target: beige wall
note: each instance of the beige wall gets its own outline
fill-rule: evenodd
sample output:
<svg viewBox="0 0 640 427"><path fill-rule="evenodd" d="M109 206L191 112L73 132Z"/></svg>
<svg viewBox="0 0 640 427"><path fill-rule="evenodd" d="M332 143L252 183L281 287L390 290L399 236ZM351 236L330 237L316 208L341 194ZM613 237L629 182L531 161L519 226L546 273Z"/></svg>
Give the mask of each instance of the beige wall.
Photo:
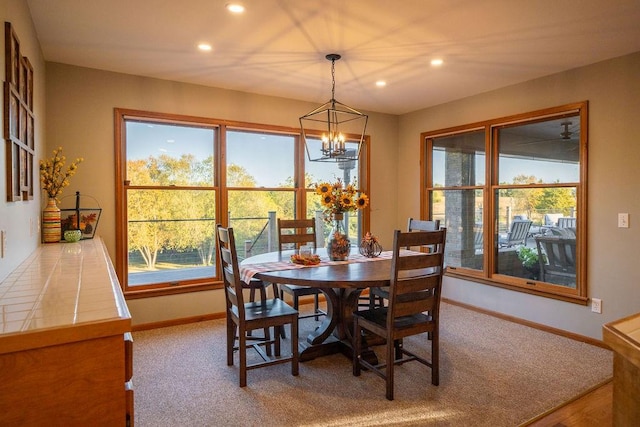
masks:
<svg viewBox="0 0 640 427"><path fill-rule="evenodd" d="M419 156L420 132L433 130L585 100L589 101L588 235L588 296L602 299L603 314L595 314L587 307L446 277L443 293L445 297L595 338L602 338L601 327L603 323L640 311L640 270L637 266L640 240L640 171L640 119L640 53L631 55L539 79L405 115L400 120L399 164L410 165L399 169L398 183L401 190L396 221L419 213ZM626 229L617 228L617 215L620 211L629 213L631 227Z"/></svg>
<svg viewBox="0 0 640 427"><path fill-rule="evenodd" d="M0 259L0 282L12 271L31 253L36 249L40 241L39 226L40 221L41 203L38 182L35 183L35 197L32 201L7 202L5 165L6 160L4 134L2 134L2 149L0 149L0 213L0 229L6 232L6 247L5 256ZM21 54L28 58L34 69L34 100L36 156L35 163L36 169L45 147L45 134L44 130L46 121L45 110L45 65L32 23L30 13L25 0L5 0L0 3L0 23L2 23L2 32L4 36L4 22L11 22L20 42ZM0 45L3 53L0 57L0 74L4 83L5 73L4 42ZM4 117L4 100L0 104L0 117ZM39 182L38 174L33 178Z"/></svg>
<svg viewBox="0 0 640 427"><path fill-rule="evenodd" d="M98 231L105 241L112 259L115 254L115 194L113 109L116 107L294 127L300 126L297 118L318 105L280 98L270 97L102 71L48 62L47 84L48 92L47 107L50 114L47 129L49 147L61 145L69 157L85 157L65 194L78 191L96 198L103 209ZM371 113L367 132L371 137L373 174L370 187L372 230L383 237L392 235L396 213L392 207L396 205L396 148L398 121L396 116ZM223 294L221 290L194 294L131 300L129 304L134 324L146 323L223 311Z"/></svg>
<svg viewBox="0 0 640 427"><path fill-rule="evenodd" d="M595 338L601 338L601 324L640 311L639 269L635 268L637 245L640 240L638 183L640 121L636 117L640 109L640 52L628 56L543 78L397 117L371 113L368 131L372 139L371 184L372 231L382 238L383 245L388 248L393 228L404 228L408 216L419 216L419 136L420 132L585 100L590 102L588 245L589 295L603 299L603 315L594 314L586 307L450 278L445 279L444 295L453 299ZM64 195L78 191L96 198L104 210L98 232L104 239L112 258L115 253L113 108L118 107L296 127L298 117L317 105L302 102L88 69L53 63L44 63L25 1L9 0L0 3L0 17L13 23L19 35L23 51L34 65L37 160L49 154L52 148L62 145L69 158L81 156L86 159ZM31 202L6 203L5 175L0 173L0 229L8 230L8 255L0 261L0 281L34 250L39 241L37 225L42 207L40 194ZM222 291L133 300L128 301L135 325L222 311ZM629 212L631 229L617 229L616 224L617 212ZM0 150L0 164L4 165L4 150Z"/></svg>

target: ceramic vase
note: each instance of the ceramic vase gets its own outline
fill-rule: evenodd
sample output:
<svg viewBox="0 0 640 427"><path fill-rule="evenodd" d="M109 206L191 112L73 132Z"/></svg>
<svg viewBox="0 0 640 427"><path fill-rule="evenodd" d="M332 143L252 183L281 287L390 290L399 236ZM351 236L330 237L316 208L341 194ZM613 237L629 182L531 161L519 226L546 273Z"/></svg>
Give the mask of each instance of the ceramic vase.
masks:
<svg viewBox="0 0 640 427"><path fill-rule="evenodd" d="M329 259L333 261L343 261L348 259L350 248L350 242L346 235L343 220L343 214L335 214L332 223L332 227L327 242L326 248Z"/></svg>
<svg viewBox="0 0 640 427"><path fill-rule="evenodd" d="M56 243L61 241L61 214L56 202L55 198L49 198L46 206L43 211L42 217L43 221L42 231L44 243Z"/></svg>

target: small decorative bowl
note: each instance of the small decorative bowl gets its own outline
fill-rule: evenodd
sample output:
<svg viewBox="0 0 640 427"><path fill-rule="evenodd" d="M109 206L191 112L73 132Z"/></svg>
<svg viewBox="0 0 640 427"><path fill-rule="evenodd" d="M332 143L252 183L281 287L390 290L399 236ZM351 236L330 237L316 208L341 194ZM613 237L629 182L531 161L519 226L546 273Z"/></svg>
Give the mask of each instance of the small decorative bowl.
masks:
<svg viewBox="0 0 640 427"><path fill-rule="evenodd" d="M81 239L82 235L82 234L81 230L66 230L64 233L64 240L68 242L77 242Z"/></svg>

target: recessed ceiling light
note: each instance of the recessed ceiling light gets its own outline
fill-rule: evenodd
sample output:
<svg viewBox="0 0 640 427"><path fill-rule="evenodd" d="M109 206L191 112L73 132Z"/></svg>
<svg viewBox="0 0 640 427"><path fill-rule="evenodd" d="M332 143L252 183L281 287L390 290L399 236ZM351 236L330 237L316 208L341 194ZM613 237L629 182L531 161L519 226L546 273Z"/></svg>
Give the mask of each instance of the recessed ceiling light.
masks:
<svg viewBox="0 0 640 427"><path fill-rule="evenodd" d="M431 60L431 65L434 66L439 66L443 65L443 60L439 58L436 58Z"/></svg>
<svg viewBox="0 0 640 427"><path fill-rule="evenodd" d="M245 11L245 7L243 5L236 3L230 3L226 5L226 8L229 12L239 14L239 13L243 13Z"/></svg>
<svg viewBox="0 0 640 427"><path fill-rule="evenodd" d="M376 86L378 87L382 87L386 86L386 81L380 80L376 82Z"/></svg>
<svg viewBox="0 0 640 427"><path fill-rule="evenodd" d="M212 50L212 46L210 44L206 43L201 43L199 44L198 45L198 49L202 51L210 51Z"/></svg>

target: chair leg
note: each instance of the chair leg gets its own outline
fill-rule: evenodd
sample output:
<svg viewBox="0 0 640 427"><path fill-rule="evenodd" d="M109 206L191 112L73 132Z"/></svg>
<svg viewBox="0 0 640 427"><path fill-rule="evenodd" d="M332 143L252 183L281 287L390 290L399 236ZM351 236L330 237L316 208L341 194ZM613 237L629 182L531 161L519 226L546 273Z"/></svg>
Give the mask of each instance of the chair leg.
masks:
<svg viewBox="0 0 640 427"><path fill-rule="evenodd" d="M438 331L433 331L432 336L432 361L431 359L432 365L431 367L432 371L432 384L438 386L439 384L439 335Z"/></svg>
<svg viewBox="0 0 640 427"><path fill-rule="evenodd" d="M319 310L319 295L316 293L314 296L314 313L317 315L313 318L315 318L315 321L319 321L319 314L318 316Z"/></svg>
<svg viewBox="0 0 640 427"><path fill-rule="evenodd" d="M372 291L370 287L369 294L369 309L372 310L375 308L376 304L376 296Z"/></svg>
<svg viewBox="0 0 640 427"><path fill-rule="evenodd" d="M263 286L260 288L260 292L261 302L263 303L265 302L267 298L266 292L266 288L267 287ZM270 341L270 329L267 327L263 329L263 332L265 341ZM266 344L266 353L269 357L270 356L272 355L271 348L271 344ZM251 335L251 332L249 332L249 335Z"/></svg>
<svg viewBox="0 0 640 427"><path fill-rule="evenodd" d="M239 386L244 388L247 384L247 358L246 335L244 332L239 334L239 356L240 360L239 373Z"/></svg>
<svg viewBox="0 0 640 427"><path fill-rule="evenodd" d="M386 382L386 398L389 400L394 400L394 369L395 365L393 357L394 357L394 352L396 345L397 339L393 344L387 341L386 353L387 351L386 358L387 356L385 378Z"/></svg>
<svg viewBox="0 0 640 427"><path fill-rule="evenodd" d="M291 323L291 342L292 362L291 372L293 376L298 376L299 372L299 358L298 335L298 321L297 316ZM284 327L281 328L284 329Z"/></svg>
<svg viewBox="0 0 640 427"><path fill-rule="evenodd" d="M235 323L231 319L227 318L227 366L233 366L233 349L235 344L236 336L237 329Z"/></svg>
<svg viewBox="0 0 640 427"><path fill-rule="evenodd" d="M251 286L250 290L250 294L249 301L251 302L255 302L256 288ZM265 300L265 290L263 285L260 289L261 302ZM248 336L252 336L252 331L248 331ZM266 333L265 336L266 338Z"/></svg>
<svg viewBox="0 0 640 427"><path fill-rule="evenodd" d="M384 299L381 297L374 294L373 294L370 289L369 300L369 309L374 309L378 307L383 307L384 305Z"/></svg>
<svg viewBox="0 0 640 427"><path fill-rule="evenodd" d="M276 298L276 295L279 295L279 300L280 298L283 302L284 300L284 292L282 288L278 289L276 284L275 283L273 284L274 288L274 298ZM286 331L284 326L280 330L280 336L282 339L286 339Z"/></svg>
<svg viewBox="0 0 640 427"><path fill-rule="evenodd" d="M352 368L354 376L360 376L361 372L361 368L359 360L360 359L361 339L361 335L362 333L359 326L358 318L354 317L353 343L352 354L353 354L352 361Z"/></svg>
<svg viewBox="0 0 640 427"><path fill-rule="evenodd" d="M282 327L280 326L274 326L274 343L273 341L274 349L274 353L277 358L281 355L281 346L280 335L281 331L280 331Z"/></svg>
<svg viewBox="0 0 640 427"><path fill-rule="evenodd" d="M395 360L397 360L402 359L403 355L402 352L402 348L403 344L402 340L396 340L395 342L394 340L395 356Z"/></svg>
<svg viewBox="0 0 640 427"><path fill-rule="evenodd" d="M265 349L267 356L271 356L272 354L272 348L271 350L272 345L267 342L271 341L270 335L270 329L267 327L266 329L265 327L263 331L264 335L264 339L267 344L265 344L266 349Z"/></svg>

